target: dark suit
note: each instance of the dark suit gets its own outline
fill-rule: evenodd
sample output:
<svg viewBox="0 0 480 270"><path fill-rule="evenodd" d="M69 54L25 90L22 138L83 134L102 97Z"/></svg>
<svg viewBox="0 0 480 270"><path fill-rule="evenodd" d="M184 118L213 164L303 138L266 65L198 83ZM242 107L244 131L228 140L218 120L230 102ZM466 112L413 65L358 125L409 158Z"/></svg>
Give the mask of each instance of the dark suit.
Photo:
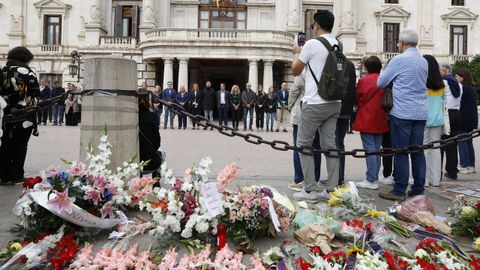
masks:
<svg viewBox="0 0 480 270"><path fill-rule="evenodd" d="M182 93L178 92L180 93L177 93L174 101L181 106L186 110L188 110L189 102L189 94L186 92ZM178 128L180 129L183 127L185 130L187 126L187 117L184 115L178 115Z"/></svg>
<svg viewBox="0 0 480 270"><path fill-rule="evenodd" d="M46 123L50 108L47 108L43 110L38 112L38 118L37 122L40 124L41 123L47 124ZM44 86L43 90L41 90L40 101L46 100L50 98L52 94L52 91L50 87L48 86Z"/></svg>
<svg viewBox="0 0 480 270"><path fill-rule="evenodd" d="M142 169L147 170L156 170L160 167L161 163L161 159L157 151L161 144L161 140L158 128L159 124L155 114L147 109L139 109L139 131L140 129L139 139L140 161L145 161L150 160L150 162Z"/></svg>
<svg viewBox="0 0 480 270"><path fill-rule="evenodd" d="M222 91L218 91L216 101L217 99L217 105L219 113L219 124L220 126L225 125L223 126L228 126L228 112L230 105L230 96L229 92L225 90L224 93L224 98L223 100L221 99Z"/></svg>
<svg viewBox="0 0 480 270"><path fill-rule="evenodd" d="M203 94L199 89L197 92L191 91L189 94L189 106L191 114L196 115L203 115L202 104L203 98ZM197 124L195 121L191 121L193 122L193 127L195 128Z"/></svg>

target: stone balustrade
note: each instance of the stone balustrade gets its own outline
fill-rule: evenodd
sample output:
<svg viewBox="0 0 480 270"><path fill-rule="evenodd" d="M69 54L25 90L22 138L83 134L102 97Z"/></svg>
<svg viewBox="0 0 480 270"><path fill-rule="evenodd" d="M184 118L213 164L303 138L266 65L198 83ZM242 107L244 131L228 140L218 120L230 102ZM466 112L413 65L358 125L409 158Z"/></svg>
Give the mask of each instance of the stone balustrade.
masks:
<svg viewBox="0 0 480 270"><path fill-rule="evenodd" d="M56 45L44 44L39 46L39 53L42 54L62 54L63 50L63 46L61 45Z"/></svg>
<svg viewBox="0 0 480 270"><path fill-rule="evenodd" d="M133 37L121 37L107 36L103 36L101 37L100 38L100 47L107 48L127 48L125 49L132 48L136 48L137 44L137 39Z"/></svg>
<svg viewBox="0 0 480 270"><path fill-rule="evenodd" d="M451 60L450 58L451 63L454 63L458 61L470 61L473 57L470 55L451 55Z"/></svg>

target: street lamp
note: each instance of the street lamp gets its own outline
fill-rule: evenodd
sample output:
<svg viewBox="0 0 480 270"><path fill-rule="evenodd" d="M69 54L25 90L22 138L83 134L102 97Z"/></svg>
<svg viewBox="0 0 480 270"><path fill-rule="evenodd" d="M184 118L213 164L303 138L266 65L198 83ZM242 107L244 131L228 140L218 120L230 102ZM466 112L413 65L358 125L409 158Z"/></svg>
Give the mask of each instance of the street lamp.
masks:
<svg viewBox="0 0 480 270"><path fill-rule="evenodd" d="M77 76L77 82L81 82L80 81L81 66L80 68L81 60L81 54L76 51L76 50L71 53L71 63L68 67L69 71L69 74L74 78L76 74Z"/></svg>

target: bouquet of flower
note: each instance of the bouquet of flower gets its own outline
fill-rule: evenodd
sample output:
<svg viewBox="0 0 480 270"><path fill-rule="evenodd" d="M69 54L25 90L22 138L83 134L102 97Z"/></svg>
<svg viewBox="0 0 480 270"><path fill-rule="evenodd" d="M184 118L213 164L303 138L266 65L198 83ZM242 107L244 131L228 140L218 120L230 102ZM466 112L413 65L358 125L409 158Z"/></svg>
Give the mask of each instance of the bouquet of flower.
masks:
<svg viewBox="0 0 480 270"><path fill-rule="evenodd" d="M293 216L291 212L274 200L274 193L269 188L256 186L242 188L236 192L227 193L225 197L225 207L226 213L221 221L228 225L228 233L233 236L235 243L239 245L244 251L253 251L253 247L251 241L264 236L276 236L277 232L284 232L288 230Z"/></svg>
<svg viewBox="0 0 480 270"><path fill-rule="evenodd" d="M108 136L106 132L101 138L98 148L100 153L95 154L91 145L87 148L88 152L87 159L89 161L88 165L75 161L71 162L65 161L70 167L67 171L61 171L59 167L52 166L42 173L42 177L25 180L24 184L26 191L23 197L18 201L14 211L22 220L19 232L32 239L37 237L39 233L50 232L56 232L61 225L68 225L67 231L77 231L84 228L99 228L103 229L110 228L118 224L121 220L115 219L115 212L119 207L129 205L131 201L131 197L124 184L139 173L144 164L138 164L131 161L125 162L121 168L117 168L117 172L113 173L108 167L110 163L111 145L108 141Z"/></svg>
<svg viewBox="0 0 480 270"><path fill-rule="evenodd" d="M453 201L454 205L448 212L454 219L452 227L452 231L454 235L459 236L464 236L468 237L477 238L480 236L480 200L472 201L474 200L468 200L464 195L460 195Z"/></svg>
<svg viewBox="0 0 480 270"><path fill-rule="evenodd" d="M218 223L217 214L223 214L223 202L218 192L231 181L236 177L236 165L232 167L230 165L220 173L219 180L214 187L213 193L217 194L221 208L221 212L213 214L207 207L202 191L208 184L209 165L213 162L207 157L202 160L198 165L194 164L191 168L186 171L184 177L180 179L175 178L171 169L168 169L166 164L162 165L161 173L165 180L167 188L155 188L153 191L155 200L144 200L139 202L139 206L141 210L146 209L153 217L152 221L156 228L151 231L151 234L162 235L166 232L180 233L182 238L190 238L195 234L202 235L210 231L215 235ZM233 170L234 172L225 172Z"/></svg>
<svg viewBox="0 0 480 270"><path fill-rule="evenodd" d="M328 206L333 207L337 207L339 206L344 207L353 211L359 215L364 215L370 210L375 208L371 203L371 201L364 198L361 198L356 187L354 183L351 183L335 188L333 192L330 193L330 198L328 202Z"/></svg>
<svg viewBox="0 0 480 270"><path fill-rule="evenodd" d="M321 247L315 246L310 249L310 253L311 261L306 261L301 257L297 259L296 263L299 268L303 270L342 270L346 262L347 254L343 251L332 252L327 254L322 254Z"/></svg>
<svg viewBox="0 0 480 270"><path fill-rule="evenodd" d="M451 269L455 270L468 269L480 269L473 266L477 264L474 256L467 260L459 256L457 252L455 252L451 246L445 242L440 242L434 239L426 238L418 243L414 256L416 259L416 263L412 263L413 269L433 269L431 270L440 269Z"/></svg>

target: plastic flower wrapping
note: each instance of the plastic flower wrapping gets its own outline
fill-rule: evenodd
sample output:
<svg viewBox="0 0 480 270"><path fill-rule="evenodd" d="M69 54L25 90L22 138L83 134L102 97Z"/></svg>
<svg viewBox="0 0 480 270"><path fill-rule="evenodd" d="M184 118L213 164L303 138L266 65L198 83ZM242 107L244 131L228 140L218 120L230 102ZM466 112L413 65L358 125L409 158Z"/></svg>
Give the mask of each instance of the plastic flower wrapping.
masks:
<svg viewBox="0 0 480 270"><path fill-rule="evenodd" d="M19 233L29 239L35 239L39 234L56 232L60 226L67 225L67 231L77 231L87 227L104 229L115 226L119 223L115 214L117 210L131 203L131 196L126 184L139 173L144 164L131 161L125 163L113 173L109 168L111 152L111 145L108 141L108 135L106 131L101 138L97 154L89 144L86 164L76 161L69 162L65 161L69 168L63 172L58 166L52 166L41 173L41 178L26 179L24 183L25 191L23 196L17 203L13 212L21 219L20 226L16 228Z"/></svg>
<svg viewBox="0 0 480 270"><path fill-rule="evenodd" d="M455 236L464 236L472 238L476 238L480 237L480 200L468 200L464 195L459 195L453 202L453 207L449 209L448 213L452 216L452 231ZM480 251L480 246L475 248Z"/></svg>

